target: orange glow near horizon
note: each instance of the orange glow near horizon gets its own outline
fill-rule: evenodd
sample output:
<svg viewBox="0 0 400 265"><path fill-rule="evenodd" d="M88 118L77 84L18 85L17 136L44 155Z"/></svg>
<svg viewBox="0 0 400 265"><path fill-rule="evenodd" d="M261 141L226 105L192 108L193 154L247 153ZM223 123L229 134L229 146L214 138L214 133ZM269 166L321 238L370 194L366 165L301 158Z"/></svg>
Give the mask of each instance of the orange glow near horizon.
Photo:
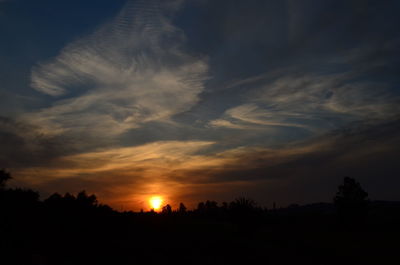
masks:
<svg viewBox="0 0 400 265"><path fill-rule="evenodd" d="M163 200L160 196L154 196L150 198L149 202L151 206L151 208L155 210L156 211L158 211L161 207Z"/></svg>

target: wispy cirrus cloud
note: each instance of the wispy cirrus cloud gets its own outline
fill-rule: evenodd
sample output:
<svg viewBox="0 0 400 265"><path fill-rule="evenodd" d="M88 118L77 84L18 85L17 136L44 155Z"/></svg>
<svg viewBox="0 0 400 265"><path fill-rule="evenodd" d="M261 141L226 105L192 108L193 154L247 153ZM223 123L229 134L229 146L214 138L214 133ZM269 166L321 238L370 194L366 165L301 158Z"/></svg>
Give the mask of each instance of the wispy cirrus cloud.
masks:
<svg viewBox="0 0 400 265"><path fill-rule="evenodd" d="M260 91L256 100L280 110L285 109L291 113L300 115L306 118L322 118L326 115L338 114L342 113L353 117L363 118L370 117L383 118L390 114L390 109L396 109L396 99L391 97L387 90L387 85L383 83L377 83L365 81L355 81L356 77L351 73L333 74L320 74L322 75L304 73L296 74L290 74L279 78L271 84L265 84Z"/></svg>
<svg viewBox="0 0 400 265"><path fill-rule="evenodd" d="M390 119L396 116L400 109L398 104L399 98L390 94L387 84L383 83L363 81L357 81L357 75L352 72L325 74L313 74L305 72L297 73L282 70L282 71L254 77L236 82L232 86L237 86L245 84L253 88L245 96L242 104L226 110L219 119L210 121L210 126L240 129L253 129L267 126L290 127L297 127L309 130L326 129L339 126L344 122L369 119L381 120Z"/></svg>
<svg viewBox="0 0 400 265"><path fill-rule="evenodd" d="M162 1L129 1L116 19L98 29L95 33L67 45L56 58L52 59L33 68L31 76L31 86L41 92L56 97L53 105L34 113L29 114L25 117L42 126L45 130L59 133L64 132L80 133L84 131L89 134L103 134L116 135L148 121L167 120L173 115L187 110L197 103L199 94L203 89L203 82L206 78L207 66L206 61L190 55L182 51L185 37L181 31L172 25L166 14L177 8L182 1L170 1L166 3Z"/></svg>
<svg viewBox="0 0 400 265"><path fill-rule="evenodd" d="M253 103L248 103L226 110L223 116L223 119L219 119L211 121L209 125L218 127L218 126L230 128L243 129L255 129L260 128L256 126L270 126L293 127L306 127L301 124L291 123L283 120L281 116L285 115L289 117L294 117L299 116L299 114L293 113L286 113L283 111L280 113L276 111L260 108L257 104Z"/></svg>

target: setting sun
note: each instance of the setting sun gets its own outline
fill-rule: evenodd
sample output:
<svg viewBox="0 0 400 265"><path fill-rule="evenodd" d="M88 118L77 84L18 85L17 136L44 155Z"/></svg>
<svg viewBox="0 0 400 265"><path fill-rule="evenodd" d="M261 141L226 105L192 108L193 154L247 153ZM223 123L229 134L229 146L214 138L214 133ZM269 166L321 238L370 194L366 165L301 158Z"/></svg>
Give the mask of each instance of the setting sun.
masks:
<svg viewBox="0 0 400 265"><path fill-rule="evenodd" d="M152 209L157 210L159 210L163 201L161 197L157 196L153 196L155 197L151 197L149 201Z"/></svg>

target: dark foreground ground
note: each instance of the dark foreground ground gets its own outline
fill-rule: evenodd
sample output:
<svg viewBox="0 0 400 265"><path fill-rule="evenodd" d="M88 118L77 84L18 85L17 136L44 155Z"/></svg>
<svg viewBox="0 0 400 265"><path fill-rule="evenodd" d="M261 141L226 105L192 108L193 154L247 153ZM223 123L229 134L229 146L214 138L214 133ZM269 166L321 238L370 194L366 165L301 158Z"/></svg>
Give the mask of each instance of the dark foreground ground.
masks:
<svg viewBox="0 0 400 265"><path fill-rule="evenodd" d="M150 213L118 213L105 206L94 205L90 202L70 203L56 200L44 202L40 202L31 198L19 199L10 205L9 198L2 202L0 225L1 238L0 263L6 265L10 264L27 265L31 264L72 265L109 264L199 264L325 264L400 264L400 207L399 203L379 202L371 203L366 216L351 219L339 218L332 204L319 204L272 210L262 210L257 208L229 209L218 207L190 212L171 212L162 214Z"/></svg>

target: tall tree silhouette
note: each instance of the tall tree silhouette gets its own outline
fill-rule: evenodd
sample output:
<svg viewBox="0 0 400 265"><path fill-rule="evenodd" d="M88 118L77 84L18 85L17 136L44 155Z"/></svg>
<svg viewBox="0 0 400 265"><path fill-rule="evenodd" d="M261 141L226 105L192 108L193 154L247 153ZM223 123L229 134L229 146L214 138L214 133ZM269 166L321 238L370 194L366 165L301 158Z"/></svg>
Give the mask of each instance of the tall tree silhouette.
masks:
<svg viewBox="0 0 400 265"><path fill-rule="evenodd" d="M345 177L342 185L339 186L335 197L334 198L334 203L338 211L339 216L343 222L350 222L359 221L364 218L365 218L368 211L369 200L368 199L368 193L362 189L361 185L354 179L349 177Z"/></svg>

